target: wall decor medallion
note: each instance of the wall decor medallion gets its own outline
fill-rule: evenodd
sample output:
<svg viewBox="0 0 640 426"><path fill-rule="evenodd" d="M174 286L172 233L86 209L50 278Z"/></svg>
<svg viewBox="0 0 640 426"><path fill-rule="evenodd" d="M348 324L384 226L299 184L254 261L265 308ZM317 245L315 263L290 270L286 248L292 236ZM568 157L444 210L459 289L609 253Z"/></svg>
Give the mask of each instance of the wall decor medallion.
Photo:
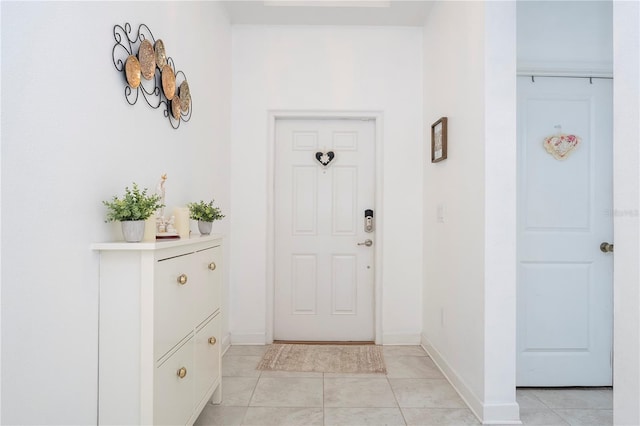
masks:
<svg viewBox="0 0 640 426"><path fill-rule="evenodd" d="M162 69L162 85L163 91L165 95L168 100L172 100L175 95L176 83L176 79L172 69L169 65L165 65Z"/></svg>
<svg viewBox="0 0 640 426"><path fill-rule="evenodd" d="M324 167L327 167L332 161L335 157L335 153L333 151L329 151L325 153L324 153L320 151L315 153L315 157L318 162Z"/></svg>
<svg viewBox="0 0 640 426"><path fill-rule="evenodd" d="M160 38L156 40L147 25L140 24L135 34L129 22L123 25L115 25L113 31L115 42L112 52L112 60L117 71L122 72L126 83L124 91L126 101L131 105L135 105L141 96L152 109L161 109L173 128L177 129L182 121L189 121L192 114L192 99L186 77L183 71L177 71L173 59L167 55L164 43Z"/></svg>
<svg viewBox="0 0 640 426"><path fill-rule="evenodd" d="M558 134L544 138L544 146L547 152L553 156L557 160L564 160L578 147L581 141L581 138L575 135L567 134Z"/></svg>
<svg viewBox="0 0 640 426"><path fill-rule="evenodd" d="M143 40L140 44L138 54L138 58L140 62L142 75L147 81L154 77L156 65L155 57L155 53L152 44L147 40Z"/></svg>
<svg viewBox="0 0 640 426"><path fill-rule="evenodd" d="M171 101L171 109L173 117L178 121L181 113L181 102L180 98L176 94Z"/></svg>
<svg viewBox="0 0 640 426"><path fill-rule="evenodd" d="M163 41L159 39L154 43L154 47L156 66L157 64L158 68L162 70L163 68L167 63L167 61L165 49Z"/></svg>
<svg viewBox="0 0 640 426"><path fill-rule="evenodd" d="M179 94L181 105L181 111L187 112L189 110L189 106L191 102L191 98L189 86L187 81L185 79L180 85L179 90Z"/></svg>
<svg viewBox="0 0 640 426"><path fill-rule="evenodd" d="M136 88L140 85L141 79L141 70L140 63L136 56L130 55L126 61L125 68L125 72L127 81L132 88Z"/></svg>

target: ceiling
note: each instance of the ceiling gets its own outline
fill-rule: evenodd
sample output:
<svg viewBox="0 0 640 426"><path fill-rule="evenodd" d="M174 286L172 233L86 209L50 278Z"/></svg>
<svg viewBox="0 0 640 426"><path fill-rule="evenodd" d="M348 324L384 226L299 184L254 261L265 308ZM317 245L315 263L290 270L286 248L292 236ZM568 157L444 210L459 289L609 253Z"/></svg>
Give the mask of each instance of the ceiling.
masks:
<svg viewBox="0 0 640 426"><path fill-rule="evenodd" d="M228 12L232 24L259 25L352 25L375 26L422 26L432 5L432 1L404 0L279 0L263 1L229 0L223 2Z"/></svg>

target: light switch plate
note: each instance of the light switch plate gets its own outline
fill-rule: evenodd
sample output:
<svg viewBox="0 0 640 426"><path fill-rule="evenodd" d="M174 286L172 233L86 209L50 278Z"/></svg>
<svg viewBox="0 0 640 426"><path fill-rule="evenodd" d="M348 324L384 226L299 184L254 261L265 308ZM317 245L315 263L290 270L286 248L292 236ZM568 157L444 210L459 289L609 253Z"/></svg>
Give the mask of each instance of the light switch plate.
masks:
<svg viewBox="0 0 640 426"><path fill-rule="evenodd" d="M438 204L437 207L437 222L440 223L444 223L445 215L445 208L443 204Z"/></svg>

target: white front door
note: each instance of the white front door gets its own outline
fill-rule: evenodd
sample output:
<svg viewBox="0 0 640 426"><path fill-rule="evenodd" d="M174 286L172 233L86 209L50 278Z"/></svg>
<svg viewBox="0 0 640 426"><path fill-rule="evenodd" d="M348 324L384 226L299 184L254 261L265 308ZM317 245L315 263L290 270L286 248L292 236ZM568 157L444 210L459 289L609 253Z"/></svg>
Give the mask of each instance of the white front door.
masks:
<svg viewBox="0 0 640 426"><path fill-rule="evenodd" d="M374 341L374 268L375 232L365 232L365 210L374 209L375 181L375 124L374 120L322 119L277 119L275 129L275 273L274 340L329 341ZM357 245L369 239L374 246Z"/></svg>
<svg viewBox="0 0 640 426"><path fill-rule="evenodd" d="M538 77L533 83L530 77L518 77L518 215L517 386L607 386L612 384L612 278L613 253L603 253L600 248L601 242L610 242L613 235L612 189L612 81L602 79ZM580 144L563 159L556 159L542 146L545 137L572 134L581 138ZM571 145L570 139L565 139L564 146Z"/></svg>

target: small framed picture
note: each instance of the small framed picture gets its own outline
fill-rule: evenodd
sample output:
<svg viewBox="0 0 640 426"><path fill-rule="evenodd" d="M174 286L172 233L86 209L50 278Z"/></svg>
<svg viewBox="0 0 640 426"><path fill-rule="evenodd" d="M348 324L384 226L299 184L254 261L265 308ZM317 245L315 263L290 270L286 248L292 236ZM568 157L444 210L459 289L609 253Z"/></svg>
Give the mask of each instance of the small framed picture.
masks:
<svg viewBox="0 0 640 426"><path fill-rule="evenodd" d="M441 161L447 158L447 117L442 117L431 126L431 162L434 163Z"/></svg>

